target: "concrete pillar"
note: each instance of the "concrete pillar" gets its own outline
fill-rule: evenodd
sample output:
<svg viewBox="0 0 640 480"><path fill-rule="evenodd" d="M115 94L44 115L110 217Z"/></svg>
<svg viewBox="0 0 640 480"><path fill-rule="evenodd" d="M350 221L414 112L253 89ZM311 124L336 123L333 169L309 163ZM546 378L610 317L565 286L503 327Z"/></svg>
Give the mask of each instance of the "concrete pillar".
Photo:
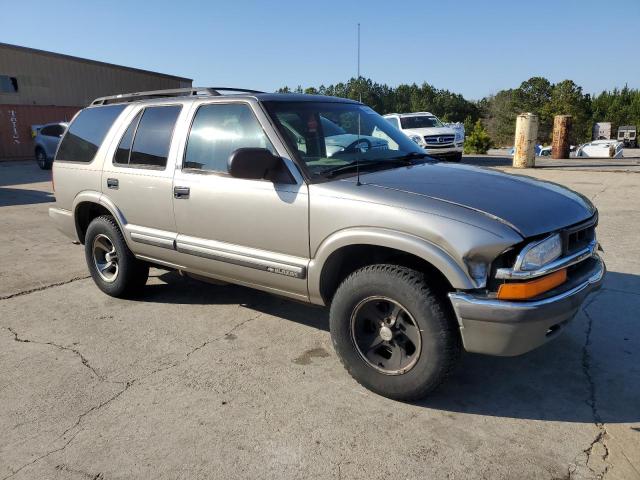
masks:
<svg viewBox="0 0 640 480"><path fill-rule="evenodd" d="M571 115L556 115L554 118L553 132L552 147L552 159L565 159L569 158L570 147L569 136L571 131L572 121Z"/></svg>
<svg viewBox="0 0 640 480"><path fill-rule="evenodd" d="M513 160L513 168L524 168L535 167L535 146L537 138L538 128L538 119L537 115L530 113L523 113L518 116L516 121L515 144L515 148Z"/></svg>

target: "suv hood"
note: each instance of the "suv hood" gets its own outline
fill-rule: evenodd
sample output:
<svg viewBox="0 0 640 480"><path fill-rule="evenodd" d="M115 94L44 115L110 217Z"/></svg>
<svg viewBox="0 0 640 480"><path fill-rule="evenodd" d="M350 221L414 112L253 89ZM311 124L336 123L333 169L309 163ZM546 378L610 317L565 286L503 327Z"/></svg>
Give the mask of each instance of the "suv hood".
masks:
<svg viewBox="0 0 640 480"><path fill-rule="evenodd" d="M430 135L455 135L456 131L450 127L429 127L427 128L423 128L403 129L402 131L406 134L413 134L421 136Z"/></svg>
<svg viewBox="0 0 640 480"><path fill-rule="evenodd" d="M586 197L556 184L471 166L437 163L419 165L363 174L359 177L362 183L374 187L390 189L403 192L409 195L419 195L454 204L477 211L504 222L525 238L555 231L591 218L595 212L595 208Z"/></svg>

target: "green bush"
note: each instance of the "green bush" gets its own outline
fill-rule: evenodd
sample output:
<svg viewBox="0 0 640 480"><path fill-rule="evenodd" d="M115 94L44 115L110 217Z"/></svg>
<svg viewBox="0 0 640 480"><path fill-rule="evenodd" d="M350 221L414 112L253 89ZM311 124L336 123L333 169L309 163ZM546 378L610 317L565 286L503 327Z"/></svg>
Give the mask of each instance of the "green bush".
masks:
<svg viewBox="0 0 640 480"><path fill-rule="evenodd" d="M464 147L464 153L486 154L489 149L493 147L493 142L479 119L475 124L470 134L466 136Z"/></svg>

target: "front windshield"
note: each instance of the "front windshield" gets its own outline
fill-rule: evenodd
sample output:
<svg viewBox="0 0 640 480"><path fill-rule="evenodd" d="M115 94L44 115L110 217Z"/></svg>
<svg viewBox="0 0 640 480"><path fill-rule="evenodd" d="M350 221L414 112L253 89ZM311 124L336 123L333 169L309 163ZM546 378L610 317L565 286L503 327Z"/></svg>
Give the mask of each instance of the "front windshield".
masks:
<svg viewBox="0 0 640 480"><path fill-rule="evenodd" d="M403 129L415 129L422 128L443 127L444 125L437 117L424 115L422 116L415 116L401 117L400 121Z"/></svg>
<svg viewBox="0 0 640 480"><path fill-rule="evenodd" d="M312 177L323 177L340 168L359 163L359 167L367 168L375 165L381 168L393 165L398 158L424 155L424 151L412 141L369 107L354 103L324 102L294 102L279 101L265 103L268 111L303 165Z"/></svg>

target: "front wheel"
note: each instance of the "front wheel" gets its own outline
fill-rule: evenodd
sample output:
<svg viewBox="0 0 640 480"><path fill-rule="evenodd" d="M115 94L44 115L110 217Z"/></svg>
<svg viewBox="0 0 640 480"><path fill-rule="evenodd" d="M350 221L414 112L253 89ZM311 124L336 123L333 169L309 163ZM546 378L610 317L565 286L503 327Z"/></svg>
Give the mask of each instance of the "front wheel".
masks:
<svg viewBox="0 0 640 480"><path fill-rule="evenodd" d="M331 304L330 327L333 344L344 366L354 379L367 388L386 397L401 400L412 400L424 397L438 386L456 365L461 349L457 325L444 301L429 288L424 274L408 268L395 265L380 264L365 267L353 273L340 285Z"/></svg>
<svg viewBox="0 0 640 480"><path fill-rule="evenodd" d="M96 285L106 294L116 297L130 297L140 293L147 281L149 270L148 265L138 260L129 249L121 232L113 217L105 215L95 218L90 224L85 235L85 255L89 271Z"/></svg>
<svg viewBox="0 0 640 480"><path fill-rule="evenodd" d="M463 154L460 152L458 152L451 156L450 161L455 162L461 162L462 160Z"/></svg>

